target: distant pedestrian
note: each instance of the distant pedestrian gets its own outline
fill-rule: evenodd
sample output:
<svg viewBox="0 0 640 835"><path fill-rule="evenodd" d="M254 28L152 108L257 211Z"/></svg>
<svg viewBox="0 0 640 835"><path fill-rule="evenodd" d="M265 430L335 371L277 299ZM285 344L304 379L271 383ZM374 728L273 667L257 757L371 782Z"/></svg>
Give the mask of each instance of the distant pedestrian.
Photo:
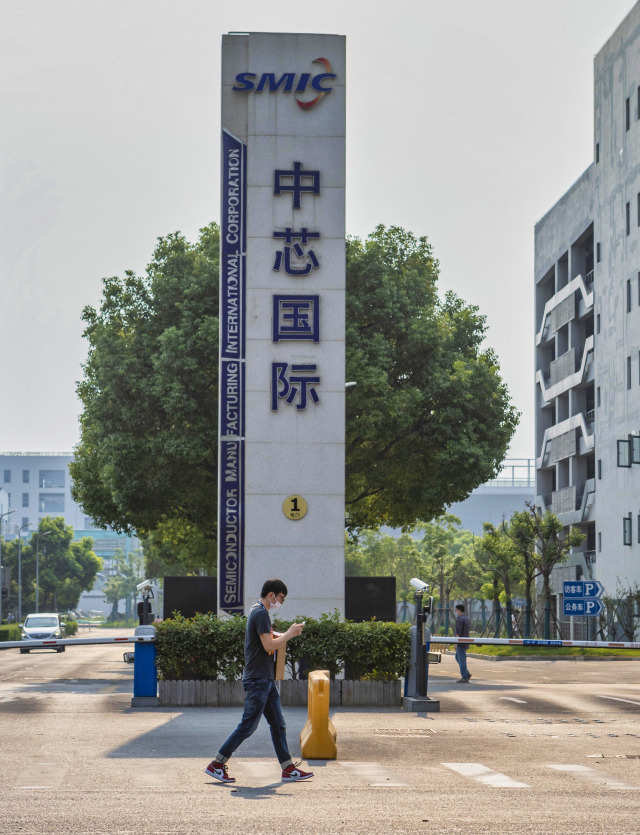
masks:
<svg viewBox="0 0 640 835"><path fill-rule="evenodd" d="M455 627L455 633L456 637L468 638L470 635L470 620L465 613L465 607L462 603L455 606L457 616ZM469 683L471 676L467 667L467 646L459 643L456 646L455 658L459 665L461 677L457 683Z"/></svg>
<svg viewBox="0 0 640 835"><path fill-rule="evenodd" d="M226 763L238 747L255 732L263 715L269 724L274 748L282 770L282 781L289 782L304 780L313 777L313 773L304 771L292 761L287 745L285 720L282 713L279 693L275 684L274 651L280 649L284 651L288 640L300 635L305 623L293 623L284 634L273 633L269 610L277 611L284 602L287 594L287 587L281 579L273 578L264 582L259 601L253 605L248 615L245 634L245 666L243 676L245 699L243 717L236 729L223 744L213 760L205 770L206 774L223 783L235 783L235 778L229 776Z"/></svg>

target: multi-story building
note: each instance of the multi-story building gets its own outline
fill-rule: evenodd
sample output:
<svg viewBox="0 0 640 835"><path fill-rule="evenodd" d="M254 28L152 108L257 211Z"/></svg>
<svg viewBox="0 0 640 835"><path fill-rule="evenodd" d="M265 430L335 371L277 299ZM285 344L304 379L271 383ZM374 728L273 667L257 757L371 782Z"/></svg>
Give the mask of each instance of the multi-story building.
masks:
<svg viewBox="0 0 640 835"><path fill-rule="evenodd" d="M66 524L74 528L74 539L78 540L89 535L93 540L93 550L103 561L103 568L94 589L83 593L79 604L80 608L102 611L106 616L112 608L106 601L102 589L107 578L116 572L114 557L116 549L120 549L127 555L141 548L138 538L119 534L114 531L97 528L90 517L86 516L79 505L74 502L71 496L71 480L68 467L73 458L72 453L60 452L2 452L0 456L0 490L4 490L7 495L7 509L14 511L2 520L1 533L6 540L14 539L22 527L22 536L26 537L37 528L40 519L47 516L64 518Z"/></svg>
<svg viewBox="0 0 640 835"><path fill-rule="evenodd" d="M560 597L563 580L598 579L612 598L640 581L640 2L632 10L594 59L594 158L592 164L535 227L536 454L538 507L552 510L566 526L576 526L586 534L585 542L554 575L554 590Z"/></svg>

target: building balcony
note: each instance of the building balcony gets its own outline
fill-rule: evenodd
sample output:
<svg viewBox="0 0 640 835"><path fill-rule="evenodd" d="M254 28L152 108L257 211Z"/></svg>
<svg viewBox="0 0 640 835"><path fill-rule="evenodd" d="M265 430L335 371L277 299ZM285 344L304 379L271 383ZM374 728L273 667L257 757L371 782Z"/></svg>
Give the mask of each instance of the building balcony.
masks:
<svg viewBox="0 0 640 835"><path fill-rule="evenodd" d="M549 341L559 328L575 317L576 313L575 302L568 301L576 292L580 292L579 315L583 315L587 311L593 308L594 300L593 284L594 280L594 272L592 269L584 279L580 274L562 288L550 299L546 302L542 318L542 324L536 336L536 347Z"/></svg>
<svg viewBox="0 0 640 835"><path fill-rule="evenodd" d="M544 511L550 511L555 514L564 526L572 525L594 521L595 487L595 479L588 479L581 485L573 485L557 490L550 494L538 497L536 504Z"/></svg>
<svg viewBox="0 0 640 835"><path fill-rule="evenodd" d="M589 381L589 375L593 376L594 335L587 337L581 350L576 352L576 348L572 348L544 369L539 369L536 373L536 383L540 385L544 401L548 402L584 381Z"/></svg>
<svg viewBox="0 0 640 835"><path fill-rule="evenodd" d="M543 469L554 465L557 461L575 454L585 454L594 450L595 444L594 426L595 414L593 409L585 414L580 413L550 427L545 430L541 446L542 453L536 460L536 469ZM577 447L573 444L558 440L572 431L575 438L575 430L578 430L579 437Z"/></svg>

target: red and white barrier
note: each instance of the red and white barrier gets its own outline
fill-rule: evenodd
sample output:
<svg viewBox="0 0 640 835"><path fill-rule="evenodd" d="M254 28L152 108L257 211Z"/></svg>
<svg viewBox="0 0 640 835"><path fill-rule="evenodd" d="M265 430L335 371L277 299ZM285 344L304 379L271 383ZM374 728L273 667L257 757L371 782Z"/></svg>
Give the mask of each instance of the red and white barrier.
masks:
<svg viewBox="0 0 640 835"><path fill-rule="evenodd" d="M27 640L0 642L0 650L15 648L28 649L49 648L61 646L104 644L145 643L149 643L155 640L154 636L129 636L125 637L87 637L63 639L35 640Z"/></svg>
<svg viewBox="0 0 640 835"><path fill-rule="evenodd" d="M431 636L428 642L433 643L472 645L480 646L485 645L520 646L535 647L573 647L627 649L640 649L640 642L575 641L531 639L486 638L482 637L471 638L436 636Z"/></svg>

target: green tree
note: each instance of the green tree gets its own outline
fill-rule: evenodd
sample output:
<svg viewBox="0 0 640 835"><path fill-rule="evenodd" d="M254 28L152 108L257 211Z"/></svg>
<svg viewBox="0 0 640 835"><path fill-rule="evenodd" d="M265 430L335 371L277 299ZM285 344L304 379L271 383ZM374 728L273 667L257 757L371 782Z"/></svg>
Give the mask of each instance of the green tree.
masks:
<svg viewBox="0 0 640 835"><path fill-rule="evenodd" d="M432 588L437 591L439 616L438 623L444 623L445 634L449 634L451 613L451 600L456 591L461 591L468 588L470 567L466 550L472 541L472 533L460 529L460 519L452 514L445 514L428 523L419 523L418 528L423 534L420 544L420 550L425 560L425 576L420 578L429 583ZM435 611L431 620L433 628L435 622Z"/></svg>
<svg viewBox="0 0 640 835"><path fill-rule="evenodd" d="M530 523L530 512L526 510L516 512L512 515L507 529L521 560L525 594L525 609L524 638L530 638L532 631L534 584L537 573L535 556L536 542Z"/></svg>
<svg viewBox="0 0 640 835"><path fill-rule="evenodd" d="M160 239L144 278L127 271L125 278L105 278L101 309L85 308L83 315L89 350L78 392L83 405L81 436L70 470L73 480L72 496L99 525L130 533L169 532L166 539L179 536L183 555L192 539L199 566L215 572L216 554L218 271L219 229L214 223L202 229L197 243L190 244L178 233ZM150 557L162 563L157 537L149 542Z"/></svg>
<svg viewBox="0 0 640 835"><path fill-rule="evenodd" d="M153 576L179 564L183 571L216 570L218 266L219 229L210 223L193 245L178 233L160 239L144 277L128 271L124 278L105 278L101 308L83 311L89 350L78 392L83 405L81 436L71 468L74 498L99 525L142 535ZM351 531L387 524L409 528L419 519L430 519L496 473L518 421L492 351L481 347L486 335L485 318L450 292L441 301L437 294L438 265L425 238L418 239L402 229L379 227L364 241L354 237L347 241L347 375L358 383L347 395L346 482L347 524Z"/></svg>
<svg viewBox="0 0 640 835"><path fill-rule="evenodd" d="M75 608L83 591L91 589L103 562L93 552L93 541L89 536L73 542L73 527L65 525L63 517L46 517L40 520L38 529L22 547L22 601L23 615L36 610L36 582L37 536L40 535L39 558L39 611L55 611ZM3 544L3 563L11 568L11 605L17 605L18 587L18 541Z"/></svg>
<svg viewBox="0 0 640 835"><path fill-rule="evenodd" d="M412 602L414 593L410 583L411 578L425 573L427 567L415 540L406 534L397 538L383 534L377 530L367 530L362 532L358 540L347 539L345 548L346 572L348 576L395 576L397 601Z"/></svg>
<svg viewBox="0 0 640 835"><path fill-rule="evenodd" d="M450 292L440 299L437 293L438 266L426 237L418 238L400 228L379 226L365 241L354 237L347 241L347 379L358 382L347 394L346 431L346 497L348 526L351 530L383 524L407 528L419 521L443 515L446 505L465 499L470 490L497 474L519 417L511 405L493 351L481 347L486 335L485 318Z"/></svg>
<svg viewBox="0 0 640 835"><path fill-rule="evenodd" d="M535 568L537 576L542 576L542 600L544 604L544 638L549 640L551 629L551 594L550 577L555 566L566 562L571 551L584 541L586 535L576 528L572 528L567 531L556 515L548 511L542 513L532 504L527 502L528 510L519 515L514 522L518 527L518 533L515 542L520 543L521 553L527 553Z"/></svg>
<svg viewBox="0 0 640 835"><path fill-rule="evenodd" d="M481 543L482 551L488 556L487 565L490 571L494 572L501 581L505 594L507 635L510 639L513 635L513 623L512 586L520 581L522 574L521 561L515 543L508 533L506 523L496 527L491 523L483 523L484 534ZM495 625L499 635L499 620ZM497 586L494 584L494 600Z"/></svg>
<svg viewBox="0 0 640 835"><path fill-rule="evenodd" d="M121 619L118 606L120 600L125 599L125 611L124 616L127 620L133 617L133 604L137 596L137 585L142 579L143 558L140 551L126 553L120 548L116 548L114 554L112 562L114 573L107 580L104 587L105 599L112 604L112 610L109 616L108 620L117 620Z"/></svg>

